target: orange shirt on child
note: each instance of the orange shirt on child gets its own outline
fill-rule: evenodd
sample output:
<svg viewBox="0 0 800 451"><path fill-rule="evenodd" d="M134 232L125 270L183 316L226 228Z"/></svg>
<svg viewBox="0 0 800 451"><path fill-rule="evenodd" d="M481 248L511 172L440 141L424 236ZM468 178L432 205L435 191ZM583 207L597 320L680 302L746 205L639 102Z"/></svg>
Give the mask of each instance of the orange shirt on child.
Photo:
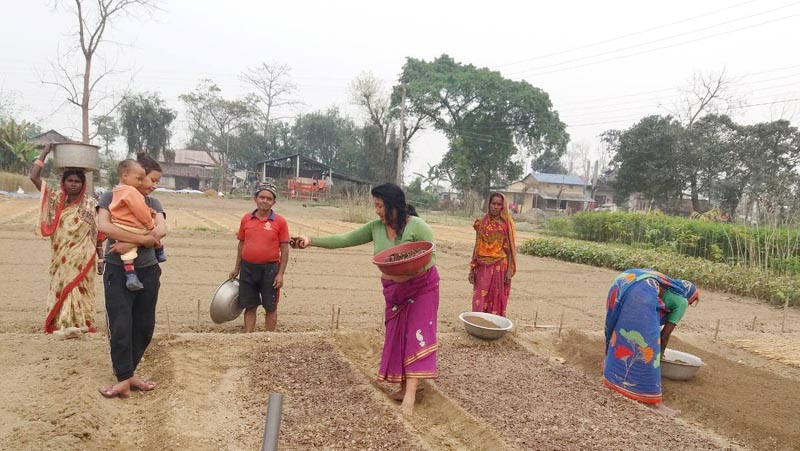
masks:
<svg viewBox="0 0 800 451"><path fill-rule="evenodd" d="M144 228L151 230L155 227L155 223L151 214L150 208L146 204L144 196L134 187L127 185L117 185L113 190L113 196L111 204L109 206L109 210L113 223L115 223L137 228Z"/></svg>

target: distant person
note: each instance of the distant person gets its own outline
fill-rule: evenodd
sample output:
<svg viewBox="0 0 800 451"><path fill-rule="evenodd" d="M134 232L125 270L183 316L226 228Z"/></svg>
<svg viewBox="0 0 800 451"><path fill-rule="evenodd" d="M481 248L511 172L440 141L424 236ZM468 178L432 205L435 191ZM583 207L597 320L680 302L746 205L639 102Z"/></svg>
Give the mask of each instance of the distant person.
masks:
<svg viewBox="0 0 800 451"><path fill-rule="evenodd" d="M698 290L692 282L673 279L659 272L647 269L630 269L617 276L609 291L606 304L605 345L605 358L603 366L604 385L667 416L677 416L680 412L664 405L662 398L661 371L661 360L667 347L672 332L683 316L688 306L696 303L699 296Z"/></svg>
<svg viewBox="0 0 800 451"><path fill-rule="evenodd" d="M120 184L115 187L112 192L113 197L109 209L112 224L128 232L143 235L151 234L155 226L154 213L146 204L144 196L139 190L146 175L144 168L136 160L126 159L119 163L118 172ZM132 291L138 291L145 288L139 279L134 268L134 261L138 255L137 247L133 247L121 257L126 276L126 288ZM159 262L167 261L163 247L159 242L156 246L156 257Z"/></svg>
<svg viewBox="0 0 800 451"><path fill-rule="evenodd" d="M432 379L438 377L437 360L437 329L439 298L439 278L434 255L430 263L415 276L390 276L383 273L381 280L385 302L385 337L378 376L379 380L400 384L400 390L390 395L393 400L402 401L401 412L406 415L413 414L419 382L424 379ZM310 246L332 249L350 247L373 242L374 255L397 244L420 241L434 241L432 229L421 218L417 217L414 207L408 204L401 188L394 184L388 183L372 188L373 204L378 218L348 233L321 237L298 236L296 242L298 247L303 248Z"/></svg>
<svg viewBox="0 0 800 451"><path fill-rule="evenodd" d="M286 268L288 263L290 238L288 225L286 219L274 212L273 207L276 203L277 187L265 184L257 186L254 192L254 200L257 208L242 217L237 235L239 241L235 266L229 275L230 280L239 277L239 306L245 309L244 318L244 332L249 333L255 330L258 305L262 305L266 312L265 327L268 332L276 329L278 316L277 309Z"/></svg>
<svg viewBox="0 0 800 451"><path fill-rule="evenodd" d="M145 176L138 190L144 197L146 205L156 211L154 234L143 235L128 232L112 224L109 210L113 195L110 190L103 193L98 204L97 224L99 229L109 237L105 257L104 284L106 312L112 365L117 381L115 385L102 387L98 390L105 398L129 398L131 391L148 391L156 389L157 383L142 378L137 374L138 366L152 339L156 320L156 309L160 287L161 269L153 246L167 234L166 214L159 200L150 196L157 186L162 176L162 169L156 160L141 152L137 157L137 162L145 169ZM144 290L132 291L126 288L126 275L120 255L139 245L138 254L133 263L137 276L144 286Z"/></svg>
<svg viewBox="0 0 800 451"><path fill-rule="evenodd" d="M97 332L94 324L95 272L102 275L102 234L98 234L95 218L96 214L94 198L85 194L86 186L86 176L83 168L64 168L58 189L51 187L41 179L41 172L51 147L48 143L35 162L30 174L31 181L42 193L40 214L37 231L41 236L50 238L51 256L49 272L51 279L47 302L47 315L45 319L44 332L54 334L62 338L74 338L85 332Z"/></svg>
<svg viewBox="0 0 800 451"><path fill-rule="evenodd" d="M472 311L488 313L505 316L511 287L511 280L516 271L516 250L515 237L516 233L515 224L507 209L504 196L500 193L492 193L489 198L488 210L482 219L476 219L473 225L476 235L468 280L474 287L472 302Z"/></svg>

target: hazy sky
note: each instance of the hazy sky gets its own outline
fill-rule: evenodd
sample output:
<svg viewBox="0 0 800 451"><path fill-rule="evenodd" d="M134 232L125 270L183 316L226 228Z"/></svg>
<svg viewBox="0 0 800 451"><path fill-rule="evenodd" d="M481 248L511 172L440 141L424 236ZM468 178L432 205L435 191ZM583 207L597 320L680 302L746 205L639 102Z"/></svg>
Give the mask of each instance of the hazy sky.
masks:
<svg viewBox="0 0 800 451"><path fill-rule="evenodd" d="M695 74L725 71L736 81L735 94L748 103L733 113L743 123L788 118L797 126L800 102L800 1L774 0L752 1L575 1L542 2L524 1L409 1L393 3L374 1L245 1L163 0L155 13L117 18L98 54L120 72L102 86L108 90L156 91L179 113L172 146L182 148L186 137L183 107L177 96L192 91L200 79L211 78L229 99L243 95L248 87L237 78L239 73L264 61L290 65L303 108L281 112L285 116L338 106L357 120L361 116L348 102L348 83L365 70L373 73L391 87L408 56L430 60L446 52L460 62L500 71L506 78L523 79L548 92L573 141L599 149L598 134L610 128L627 128L644 115L667 112ZM3 49L0 92L15 95L16 115L77 138L81 115L77 109L64 104L63 92L40 81L50 76L49 63L74 45L73 18L66 2L56 9L50 0L0 0L5 19L0 34ZM447 142L435 132L427 132L412 143L413 153L405 173L424 172L429 164L439 163Z"/></svg>

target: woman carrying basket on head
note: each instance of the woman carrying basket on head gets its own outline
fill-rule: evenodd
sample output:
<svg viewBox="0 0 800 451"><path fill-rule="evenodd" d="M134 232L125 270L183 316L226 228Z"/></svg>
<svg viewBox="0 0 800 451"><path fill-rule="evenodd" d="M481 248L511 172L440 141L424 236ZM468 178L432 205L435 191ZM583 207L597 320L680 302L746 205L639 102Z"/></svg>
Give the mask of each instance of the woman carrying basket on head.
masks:
<svg viewBox="0 0 800 451"><path fill-rule="evenodd" d="M94 317L94 301L95 297L94 276L96 272L102 274L102 234L99 238L95 220L95 199L86 193L86 176L83 168L64 168L59 188L49 186L41 177L44 161L52 148L49 143L35 162L29 177L42 194L40 217L37 233L51 240L50 287L47 302L47 313L44 326L44 333L53 333L63 338L79 337L83 332L95 332Z"/></svg>

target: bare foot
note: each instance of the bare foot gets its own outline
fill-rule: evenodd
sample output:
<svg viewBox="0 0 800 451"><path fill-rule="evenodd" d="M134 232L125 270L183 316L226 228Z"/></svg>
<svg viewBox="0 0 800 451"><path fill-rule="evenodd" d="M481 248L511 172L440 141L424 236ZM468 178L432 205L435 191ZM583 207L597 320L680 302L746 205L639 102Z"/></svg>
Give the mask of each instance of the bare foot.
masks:
<svg viewBox="0 0 800 451"><path fill-rule="evenodd" d="M397 401L403 401L405 394L405 388L400 388L399 390L389 395L390 399ZM416 396L420 396L424 392L424 388L421 387L416 389Z"/></svg>
<svg viewBox="0 0 800 451"><path fill-rule="evenodd" d="M155 389L157 385L155 382L144 380L137 376L133 376L129 380L130 390L143 391L151 391Z"/></svg>
<svg viewBox="0 0 800 451"><path fill-rule="evenodd" d="M125 380L117 383L118 384L108 387L101 387L99 390L102 395L107 398L130 398L130 385L129 380Z"/></svg>
<svg viewBox="0 0 800 451"><path fill-rule="evenodd" d="M646 404L646 406L663 415L670 417L676 417L680 415L680 410L674 409L668 407L662 403L656 404Z"/></svg>
<svg viewBox="0 0 800 451"><path fill-rule="evenodd" d="M399 390L391 394L390 395L390 399L397 401L402 401L404 397L405 392L405 388L403 387L402 386Z"/></svg>
<svg viewBox="0 0 800 451"><path fill-rule="evenodd" d="M408 417L413 416L414 408L414 402L413 399L410 403L405 401L401 404L400 408L403 415L408 416Z"/></svg>

